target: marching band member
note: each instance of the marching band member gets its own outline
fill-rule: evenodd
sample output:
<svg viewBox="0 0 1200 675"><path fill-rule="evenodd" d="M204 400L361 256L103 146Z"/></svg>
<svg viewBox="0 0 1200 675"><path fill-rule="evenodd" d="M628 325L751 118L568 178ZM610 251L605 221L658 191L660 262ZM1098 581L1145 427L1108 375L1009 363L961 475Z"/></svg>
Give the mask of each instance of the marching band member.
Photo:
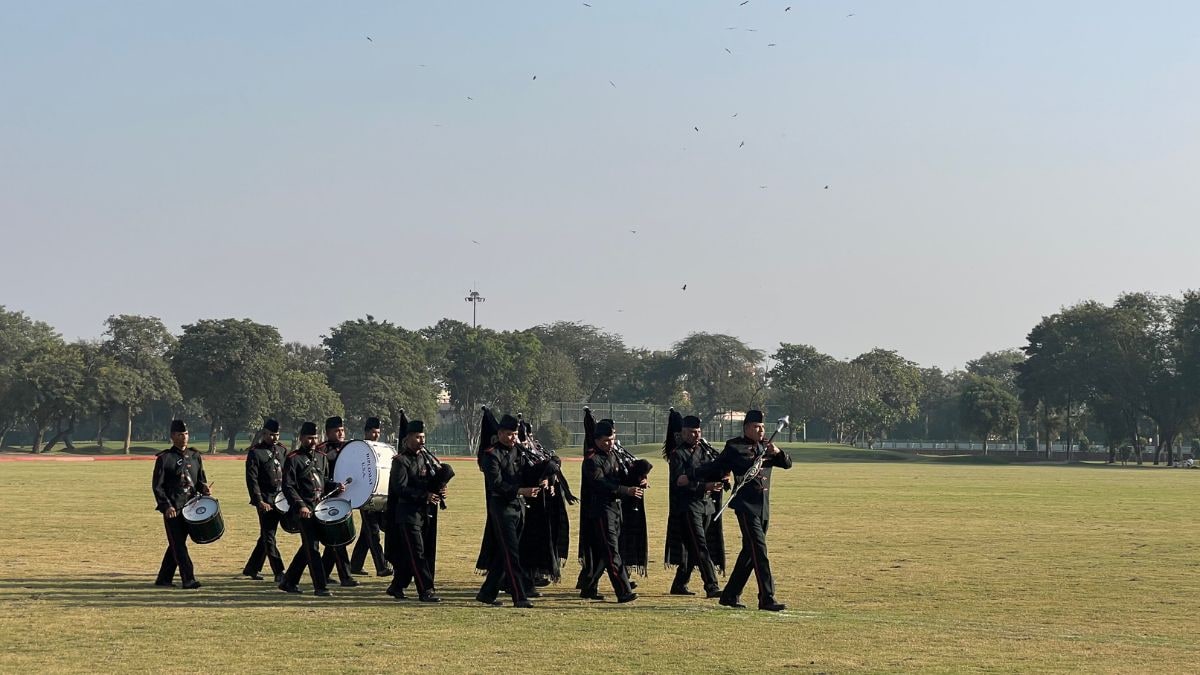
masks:
<svg viewBox="0 0 1200 675"><path fill-rule="evenodd" d="M289 511L295 511L298 516L302 543L287 569L283 580L279 585L279 589L289 593L301 593L298 583L307 565L314 589L314 594L318 596L330 596L325 567L321 556L318 529L319 525L314 515L315 508L327 488L335 487L329 480L329 465L326 455L317 450L318 440L316 423L306 421L301 427L299 449L289 454L285 460L283 488L290 507Z"/></svg>
<svg viewBox="0 0 1200 675"><path fill-rule="evenodd" d="M519 557L519 542L523 524L524 498L537 497L540 487L522 487L519 454L517 448L518 419L506 413L496 425L496 441L482 448L491 439L481 434L481 449L478 454L479 465L484 477L486 499L487 521L481 556L488 553L486 577L476 596L477 601L490 605L501 605L497 598L503 581L507 580L514 607L531 607L526 575L521 567ZM493 414L485 408L483 426L485 435L490 426L488 418Z"/></svg>
<svg viewBox="0 0 1200 675"><path fill-rule="evenodd" d="M367 574L363 568L368 550L371 554L375 567L377 576L388 576L393 574L393 570L389 567L382 548L380 535L384 517L383 512L360 509L361 523L361 530L350 560L351 573L357 575ZM369 417L366 421L364 429L364 439L368 441L379 441L381 434L381 420L376 417Z"/></svg>
<svg viewBox="0 0 1200 675"><path fill-rule="evenodd" d="M583 581L580 597L601 600L597 587L600 578L606 571L620 604L638 599L632 588L619 549L622 509L622 499L641 499L644 493L643 487L622 485L624 470L614 454L615 433L610 422L603 420L596 424L593 436L595 452L585 459L583 465L583 481L587 488L588 499L581 517L581 531L588 530L590 542L589 552L592 559L589 564L589 577Z"/></svg>
<svg viewBox="0 0 1200 675"><path fill-rule="evenodd" d="M665 563L678 567L669 593L676 595L696 595L686 587L693 570L699 568L707 598L719 598L720 590L710 548L708 533L716 510L712 496L721 492L724 486L723 482L707 480L701 474L700 469L708 460L700 442L702 434L699 418L691 415L684 417L672 409L663 453L670 466L669 501Z"/></svg>
<svg viewBox="0 0 1200 675"><path fill-rule="evenodd" d="M769 521L769 489L772 466L790 470L792 459L772 443L762 445L766 438L763 412L751 409L746 414L743 423L743 436L729 440L714 464L719 471L731 471L736 477L744 476L757 461L761 460L762 471L731 499L729 506L736 514L742 536L742 548L719 601L721 605L740 608L746 607L739 600L751 572L755 574L759 589L758 600L759 610L780 611L787 607L776 601L774 583L767 552L766 537Z"/></svg>
<svg viewBox="0 0 1200 675"><path fill-rule="evenodd" d="M155 586L174 587L173 579L177 568L184 589L200 588L201 584L195 577L193 564L187 548L188 531L186 522L181 512L187 501L198 494L210 495L200 453L194 448L188 447L189 432L183 420L172 420L170 427L172 447L157 454L153 471L152 486L157 505L156 509L162 513L168 545L163 557L155 582Z"/></svg>
<svg viewBox="0 0 1200 675"><path fill-rule="evenodd" d="M260 575L265 560L269 562L276 584L281 583L285 567L276 543L276 534L281 518L280 514L274 507L274 500L282 489L283 465L287 452L285 447L279 442L280 425L275 419L267 419L263 425L260 440L248 450L245 463L245 475L251 505L255 508L260 527L259 538L243 569L242 574L256 580L264 578Z"/></svg>
<svg viewBox="0 0 1200 675"><path fill-rule="evenodd" d="M393 506L389 515L389 547L393 536L397 539L397 550L394 556L395 575L387 592L397 599L405 599L404 589L411 582L415 584L419 600L423 602L436 603L442 601L435 593L433 572L436 535L437 506L445 495L445 487L435 487L436 466L424 449L425 437L423 420L408 421L400 452L392 460L388 494Z"/></svg>
<svg viewBox="0 0 1200 675"><path fill-rule="evenodd" d="M332 476L338 455L345 444L346 433L343 420L339 415L325 419L325 431L326 439L317 449L326 457L328 465L326 476ZM350 575L349 558L345 545L340 546L326 546L322 558L327 573L335 569L342 587L357 587L360 583Z"/></svg>

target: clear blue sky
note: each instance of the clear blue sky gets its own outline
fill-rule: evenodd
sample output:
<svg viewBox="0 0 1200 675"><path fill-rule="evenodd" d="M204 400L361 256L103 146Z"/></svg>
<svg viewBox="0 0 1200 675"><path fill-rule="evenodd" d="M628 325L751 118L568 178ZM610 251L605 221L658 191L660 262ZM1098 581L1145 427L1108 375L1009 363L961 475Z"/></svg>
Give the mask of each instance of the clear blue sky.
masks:
<svg viewBox="0 0 1200 675"><path fill-rule="evenodd" d="M503 330L563 319L589 322L623 335L631 346L662 348L696 330L732 333L769 352L781 341L809 343L840 358L886 346L924 365L957 366L986 351L1019 345L1040 316L1084 298L1110 301L1124 289L1174 293L1198 285L1193 265L1199 247L1200 4L1182 2L1091 2L675 1L550 2L6 3L0 7L0 214L5 246L0 303L51 323L69 338L98 336L109 313L158 315L173 329L198 318L247 317L278 326L286 339L314 342L335 323L369 313L415 329L447 316L470 321L466 292L478 282L481 323Z"/></svg>

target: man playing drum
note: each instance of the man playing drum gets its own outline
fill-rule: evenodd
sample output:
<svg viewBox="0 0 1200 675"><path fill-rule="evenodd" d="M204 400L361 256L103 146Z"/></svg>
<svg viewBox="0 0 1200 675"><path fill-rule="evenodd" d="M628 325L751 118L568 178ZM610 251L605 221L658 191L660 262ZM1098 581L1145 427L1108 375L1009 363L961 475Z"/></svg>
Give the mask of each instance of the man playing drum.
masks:
<svg viewBox="0 0 1200 675"><path fill-rule="evenodd" d="M345 444L346 435L343 419L339 416L332 416L325 421L325 429L326 441L319 446L318 451L326 457L327 463L326 476L332 476L341 449ZM350 574L349 557L344 544L340 546L326 546L323 557L324 566L328 573L331 567L336 570L341 587L352 587L360 585Z"/></svg>
<svg viewBox="0 0 1200 675"><path fill-rule="evenodd" d="M366 575L363 567L369 550L375 565L377 576L388 576L393 574L393 570L388 566L380 541L380 532L384 514L380 511L374 511L364 508L359 511L362 523L362 527L351 558L351 574ZM366 421L364 431L364 440L378 442L381 436L381 420L376 417L369 417Z"/></svg>
<svg viewBox="0 0 1200 675"><path fill-rule="evenodd" d="M275 498L282 489L283 465L287 450L279 441L280 425L275 419L267 419L263 426L260 441L248 449L245 464L246 481L251 505L255 507L260 527L260 533L257 543L245 565L242 574L256 580L263 578L260 574L265 560L269 561L276 584L281 583L285 567L276 544L276 533L282 516L274 507Z"/></svg>
<svg viewBox="0 0 1200 675"><path fill-rule="evenodd" d="M155 586L174 587L173 578L178 568L183 588L188 589L200 588L201 584L196 580L192 561L187 548L188 528L181 512L186 502L197 494L210 495L200 453L187 445L189 436L186 424L181 420L173 420L170 427L172 447L157 454L153 472L152 487L157 504L156 508L163 514L168 545L155 582Z"/></svg>
<svg viewBox="0 0 1200 675"><path fill-rule="evenodd" d="M307 565L316 596L329 596L326 573L320 552L318 531L319 525L313 514L317 504L321 501L327 489L338 492L340 487L328 482L328 463L325 455L317 451L317 429L315 423L305 422L301 427L299 449L287 456L284 466L283 489L289 504L289 511L294 510L298 513L302 545L293 558L279 586L280 590L291 593L301 593L298 583Z"/></svg>

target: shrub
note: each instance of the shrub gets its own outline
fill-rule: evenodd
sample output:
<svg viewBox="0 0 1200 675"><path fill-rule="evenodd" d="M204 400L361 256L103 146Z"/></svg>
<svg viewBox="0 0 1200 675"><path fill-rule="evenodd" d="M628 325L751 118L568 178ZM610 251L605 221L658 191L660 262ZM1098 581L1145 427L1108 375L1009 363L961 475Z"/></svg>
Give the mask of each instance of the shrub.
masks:
<svg viewBox="0 0 1200 675"><path fill-rule="evenodd" d="M557 450L567 447L570 442L570 433L566 427L558 422L552 420L541 423L535 435L538 441L548 449Z"/></svg>

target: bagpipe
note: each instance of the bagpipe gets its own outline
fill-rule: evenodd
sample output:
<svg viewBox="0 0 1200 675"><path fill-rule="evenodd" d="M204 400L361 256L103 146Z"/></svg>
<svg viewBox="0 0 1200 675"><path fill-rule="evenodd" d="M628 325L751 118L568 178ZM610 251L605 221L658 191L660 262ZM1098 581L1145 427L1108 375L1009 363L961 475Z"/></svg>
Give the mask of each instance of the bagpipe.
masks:
<svg viewBox="0 0 1200 675"><path fill-rule="evenodd" d="M433 453L422 446L420 452L427 462L432 473L432 477L429 483L429 491L432 493L440 493L448 484L455 475L453 468L446 463L441 462ZM445 497L442 497L439 501L439 508L444 510L448 508Z"/></svg>
<svg viewBox="0 0 1200 675"><path fill-rule="evenodd" d="M648 475L654 467L650 461L637 458L631 453L617 440L614 444L614 454L622 470L622 484L631 487L641 487L648 490L649 484L643 485L648 479Z"/></svg>
<svg viewBox="0 0 1200 675"><path fill-rule="evenodd" d="M517 447L524 467L521 472L521 484L528 487L539 487L543 482L552 487L557 486L561 488L564 497L569 504L575 504L578 500L571 492L567 481L561 470L561 459L552 451L546 450L532 434L532 426L522 420L519 424L518 442ZM518 420L523 416L518 412Z"/></svg>

